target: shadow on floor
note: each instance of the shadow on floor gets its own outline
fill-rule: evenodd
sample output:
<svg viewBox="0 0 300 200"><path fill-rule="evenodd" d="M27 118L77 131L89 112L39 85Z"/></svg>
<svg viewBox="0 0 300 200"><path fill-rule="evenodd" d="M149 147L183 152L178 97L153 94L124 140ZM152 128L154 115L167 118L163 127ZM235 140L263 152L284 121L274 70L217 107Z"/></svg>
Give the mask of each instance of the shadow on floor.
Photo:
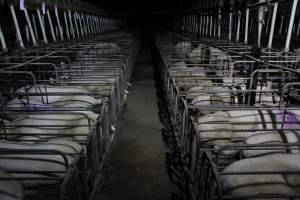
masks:
<svg viewBox="0 0 300 200"><path fill-rule="evenodd" d="M171 180L180 190L180 194L173 194L172 200L190 200L189 193L189 189L188 191L189 185L188 180L189 180L186 162L182 155L182 151L178 145L178 139L177 135L173 131L173 126L171 122L171 117L170 113L168 109L168 102L166 101L159 72L157 68L155 63L154 65L155 85L157 90L156 95L158 99L157 103L159 110L159 116L161 123L163 127L161 131L164 142L167 149L166 156L166 165L168 174Z"/></svg>

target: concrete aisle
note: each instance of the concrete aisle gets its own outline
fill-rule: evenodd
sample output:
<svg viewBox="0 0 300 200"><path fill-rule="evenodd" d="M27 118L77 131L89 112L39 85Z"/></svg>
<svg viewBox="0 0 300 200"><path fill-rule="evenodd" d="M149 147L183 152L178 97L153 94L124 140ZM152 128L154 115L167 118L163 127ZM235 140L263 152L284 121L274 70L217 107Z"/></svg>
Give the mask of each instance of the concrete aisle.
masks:
<svg viewBox="0 0 300 200"><path fill-rule="evenodd" d="M128 98L127 107L123 116L121 127L121 132L117 139L112 151L108 164L109 168L109 180L104 185L99 200L169 200L176 189L175 186L168 177L165 161L165 155L166 151L161 133L162 126L159 119L155 84L150 52L148 44L144 41L142 45L133 71L131 83L133 84Z"/></svg>

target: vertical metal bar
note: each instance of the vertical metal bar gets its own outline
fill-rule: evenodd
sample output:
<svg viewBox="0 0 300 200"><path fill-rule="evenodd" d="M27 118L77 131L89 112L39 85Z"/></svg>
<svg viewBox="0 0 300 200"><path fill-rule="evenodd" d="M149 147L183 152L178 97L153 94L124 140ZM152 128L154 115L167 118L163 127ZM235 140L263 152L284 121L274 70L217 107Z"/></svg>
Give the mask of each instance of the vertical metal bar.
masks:
<svg viewBox="0 0 300 200"><path fill-rule="evenodd" d="M249 10L247 7L246 12L246 16L245 31L245 36L244 43L247 44L248 44L248 38L249 24Z"/></svg>
<svg viewBox="0 0 300 200"><path fill-rule="evenodd" d="M50 29L53 41L57 42L56 41L56 38L53 26L51 17L50 12L48 9L47 11L46 11L49 23L50 27Z"/></svg>
<svg viewBox="0 0 300 200"><path fill-rule="evenodd" d="M66 30L66 34L68 39L70 39L70 35L68 23L66 10L65 12L64 10L64 18Z"/></svg>
<svg viewBox="0 0 300 200"><path fill-rule="evenodd" d="M97 30L98 34L101 32L100 27L99 19L98 15L96 19L97 21Z"/></svg>
<svg viewBox="0 0 300 200"><path fill-rule="evenodd" d="M230 8L229 23L229 31L228 40L231 41L232 39L232 8Z"/></svg>
<svg viewBox="0 0 300 200"><path fill-rule="evenodd" d="M84 35L82 23L82 15L80 14L78 14L79 24L80 28L81 36L84 37Z"/></svg>
<svg viewBox="0 0 300 200"><path fill-rule="evenodd" d="M213 18L214 17L210 16L210 34L208 35L212 36L213 20Z"/></svg>
<svg viewBox="0 0 300 200"><path fill-rule="evenodd" d="M64 40L63 32L62 27L60 21L59 14L57 13L59 12L55 13L56 20L58 25L59 35L60 33L60 39L63 40Z"/></svg>
<svg viewBox="0 0 300 200"><path fill-rule="evenodd" d="M206 31L205 35L208 36L209 35L209 31L210 19L208 11L206 14Z"/></svg>
<svg viewBox="0 0 300 200"><path fill-rule="evenodd" d="M33 44L33 46L37 46L36 38L35 37L32 26L29 16L27 10L27 8L24 8L23 12L24 10L24 12L27 23L27 24L29 28L30 33Z"/></svg>
<svg viewBox="0 0 300 200"><path fill-rule="evenodd" d="M71 12L72 11L68 10L68 14L70 23L70 30L73 38L75 38L75 33L73 25Z"/></svg>
<svg viewBox="0 0 300 200"><path fill-rule="evenodd" d="M10 9L13 19L16 30L16 34L18 42L19 42L20 48L25 48L22 37L19 26L17 18L15 12L14 6L11 3L10 8Z"/></svg>
<svg viewBox="0 0 300 200"><path fill-rule="evenodd" d="M201 36L202 34L202 27L203 25L202 20L203 22L202 17L202 13L201 13L199 27L199 32Z"/></svg>
<svg viewBox="0 0 300 200"><path fill-rule="evenodd" d="M88 35L91 35L91 33L88 21L88 17L89 16L85 15L86 24Z"/></svg>
<svg viewBox="0 0 300 200"><path fill-rule="evenodd" d="M300 17L299 20L297 28L297 33L296 31L297 36L299 36L300 30Z"/></svg>
<svg viewBox="0 0 300 200"><path fill-rule="evenodd" d="M260 6L258 10L258 36L257 45L260 49L261 45L261 38L263 25L264 19L264 6Z"/></svg>
<svg viewBox="0 0 300 200"><path fill-rule="evenodd" d="M270 49L272 48L272 44L273 40L274 32L276 20L278 7L278 3L277 1L274 5L272 17L270 32L268 44L267 48Z"/></svg>
<svg viewBox="0 0 300 200"><path fill-rule="evenodd" d="M85 16L82 12L82 15L83 27L85 35L88 35L87 25L86 24Z"/></svg>
<svg viewBox="0 0 300 200"><path fill-rule="evenodd" d="M95 31L93 21L93 16L90 16L90 20L89 18L90 22L93 35L94 33L95 35Z"/></svg>
<svg viewBox="0 0 300 200"><path fill-rule="evenodd" d="M218 19L218 38L221 38L221 19L222 21L221 14L221 8L219 8Z"/></svg>
<svg viewBox="0 0 300 200"><path fill-rule="evenodd" d="M37 13L41 29L44 41L45 44L48 44L48 41L46 36L45 29L42 19L41 14L39 9L37 9Z"/></svg>
<svg viewBox="0 0 300 200"><path fill-rule="evenodd" d="M282 14L281 19L279 30L279 34L281 35L283 27L284 15L283 16Z"/></svg>
<svg viewBox="0 0 300 200"><path fill-rule="evenodd" d="M241 17L241 11L238 11L238 18L237 31L236 40L238 43L239 39L240 33Z"/></svg>
<svg viewBox="0 0 300 200"><path fill-rule="evenodd" d="M29 32L27 23L25 26L25 31L26 41L29 42L30 40Z"/></svg>
<svg viewBox="0 0 300 200"><path fill-rule="evenodd" d="M1 45L3 50L6 51L7 49L6 43L4 37L1 26L0 27L0 39Z"/></svg>
<svg viewBox="0 0 300 200"><path fill-rule="evenodd" d="M39 35L38 34L36 22L35 16L33 13L32 16L33 24L35 36L37 40L39 39Z"/></svg>
<svg viewBox="0 0 300 200"><path fill-rule="evenodd" d="M77 13L74 13L73 15L75 27L77 36L80 37L79 31L77 23Z"/></svg>
<svg viewBox="0 0 300 200"><path fill-rule="evenodd" d="M287 36L285 47L285 51L288 52L290 49L290 44L292 32L294 23L296 10L298 2L298 0L294 0L293 3L291 14L290 18L288 31Z"/></svg>
<svg viewBox="0 0 300 200"><path fill-rule="evenodd" d="M89 15L89 22L92 34L94 34L94 29L93 24L92 17L93 16Z"/></svg>

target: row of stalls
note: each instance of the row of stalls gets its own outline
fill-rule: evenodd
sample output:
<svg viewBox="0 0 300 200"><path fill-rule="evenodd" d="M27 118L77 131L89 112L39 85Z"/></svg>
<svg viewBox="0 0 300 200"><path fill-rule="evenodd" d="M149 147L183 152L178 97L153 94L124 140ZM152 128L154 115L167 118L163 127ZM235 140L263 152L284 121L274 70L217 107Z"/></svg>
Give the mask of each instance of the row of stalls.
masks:
<svg viewBox="0 0 300 200"><path fill-rule="evenodd" d="M156 61L171 117L172 129L176 136L176 144L181 153L181 158L185 166L183 174L186 179L182 187L188 199L206 200L227 199L300 199L299 177L300 173L300 146L299 71L300 57L299 52L300 6L297 0L247 1L218 1L193 1L190 5L186 4L182 11L172 18L166 23L168 30L156 32L154 37Z"/></svg>
<svg viewBox="0 0 300 200"><path fill-rule="evenodd" d="M103 164L108 153L114 137L118 133L120 115L124 106L130 85L128 82L137 52L139 39L134 33L122 31L118 21L112 19L108 14L94 6L80 1L1 1L0 22L0 45L2 49L0 53L0 170L0 199L19 200L27 199L80 200L93 199L95 189L101 179Z"/></svg>

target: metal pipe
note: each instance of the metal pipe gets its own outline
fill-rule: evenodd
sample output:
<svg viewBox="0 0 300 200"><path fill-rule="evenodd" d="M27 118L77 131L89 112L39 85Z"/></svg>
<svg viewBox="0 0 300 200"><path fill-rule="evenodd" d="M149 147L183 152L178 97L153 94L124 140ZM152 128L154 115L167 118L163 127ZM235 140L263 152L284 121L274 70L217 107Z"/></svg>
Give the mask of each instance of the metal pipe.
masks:
<svg viewBox="0 0 300 200"><path fill-rule="evenodd" d="M24 10L24 12L27 23L27 24L29 28L30 33L33 44L33 46L37 46L36 38L35 37L32 26L29 16L27 10L27 8L24 8L23 12Z"/></svg>
<svg viewBox="0 0 300 200"><path fill-rule="evenodd" d="M60 36L60 39L63 40L64 40L63 32L62 27L60 21L59 15L56 7L55 15L57 23Z"/></svg>
<svg viewBox="0 0 300 200"><path fill-rule="evenodd" d="M221 8L219 8L218 21L218 38L222 37L221 36Z"/></svg>
<svg viewBox="0 0 300 200"><path fill-rule="evenodd" d="M296 10L298 2L298 0L294 0L293 3L291 14L290 18L288 31L287 36L285 47L284 51L287 52L290 50L290 44L292 32L294 23Z"/></svg>
<svg viewBox="0 0 300 200"><path fill-rule="evenodd" d="M77 23L77 14L76 11L73 15L74 21L76 32L78 37L80 37L79 31Z"/></svg>
<svg viewBox="0 0 300 200"><path fill-rule="evenodd" d="M48 22L49 20L50 29L53 41L57 42L56 41L56 38L55 33L53 27L52 21L51 17L50 12L49 10L45 11L47 12Z"/></svg>
<svg viewBox="0 0 300 200"><path fill-rule="evenodd" d="M90 26L91 26L92 34L95 34L94 26L92 18L92 16L89 16Z"/></svg>
<svg viewBox="0 0 300 200"><path fill-rule="evenodd" d="M210 25L209 36L212 36L213 20L213 16L210 16Z"/></svg>
<svg viewBox="0 0 300 200"><path fill-rule="evenodd" d="M261 39L262 31L264 20L264 6L260 6L258 10L258 38L257 45L260 49L261 45Z"/></svg>
<svg viewBox="0 0 300 200"><path fill-rule="evenodd" d="M100 33L100 26L99 21L99 17L96 17L97 27L97 32Z"/></svg>
<svg viewBox="0 0 300 200"><path fill-rule="evenodd" d="M88 21L88 17L89 16L85 15L86 24L88 35L91 35L91 33Z"/></svg>
<svg viewBox="0 0 300 200"><path fill-rule="evenodd" d="M68 24L67 15L65 11L64 12L64 18L66 30L66 34L68 39L70 39L70 34Z"/></svg>
<svg viewBox="0 0 300 200"><path fill-rule="evenodd" d="M20 48L25 48L22 37L19 26L17 18L15 12L14 6L11 3L10 8L10 9L13 19L16 30L16 34L18 42L19 42Z"/></svg>
<svg viewBox="0 0 300 200"><path fill-rule="evenodd" d="M247 8L246 11L246 16L245 31L245 36L244 43L247 44L248 44L248 38L249 24L249 8Z"/></svg>
<svg viewBox="0 0 300 200"><path fill-rule="evenodd" d="M201 13L199 25L199 32L201 36L202 34L202 25L203 27L202 20L203 22L202 17L202 13Z"/></svg>
<svg viewBox="0 0 300 200"><path fill-rule="evenodd" d="M1 45L3 50L6 51L7 49L6 43L4 37L1 26L0 27L0 39Z"/></svg>
<svg viewBox="0 0 300 200"><path fill-rule="evenodd" d="M91 22L93 29L93 33L96 34L96 30L94 20L94 16L91 16Z"/></svg>
<svg viewBox="0 0 300 200"><path fill-rule="evenodd" d="M85 15L82 13L81 20L82 18L83 26L84 33L87 37L88 34L87 27L85 19Z"/></svg>
<svg viewBox="0 0 300 200"><path fill-rule="evenodd" d="M68 14L70 23L70 31L72 35L73 38L75 38L75 33L73 25L71 12L72 11L68 10Z"/></svg>
<svg viewBox="0 0 300 200"><path fill-rule="evenodd" d="M297 30L297 34L296 32L297 36L299 36L300 30L300 18L299 20Z"/></svg>
<svg viewBox="0 0 300 200"><path fill-rule="evenodd" d="M274 5L272 19L270 31L269 39L267 48L270 49L272 48L272 44L273 40L274 32L276 20L278 7L278 3L277 1Z"/></svg>
<svg viewBox="0 0 300 200"><path fill-rule="evenodd" d="M84 35L82 23L82 15L80 14L78 14L79 24L81 35L83 38L84 36Z"/></svg>
<svg viewBox="0 0 300 200"><path fill-rule="evenodd" d="M35 16L33 13L32 16L33 24L35 36L37 40L39 39L39 35L38 34L36 22Z"/></svg>
<svg viewBox="0 0 300 200"><path fill-rule="evenodd" d="M39 9L37 9L37 12L40 25L44 41L45 44L48 44L48 42L45 31L44 26L42 19L41 14Z"/></svg>
<svg viewBox="0 0 300 200"><path fill-rule="evenodd" d="M238 42L239 41L240 31L241 17L241 11L238 11L238 19L237 30L236 41Z"/></svg>
<svg viewBox="0 0 300 200"><path fill-rule="evenodd" d="M232 13L232 8L230 8L229 23L229 31L228 40L231 41L232 39L232 16L233 18Z"/></svg>

